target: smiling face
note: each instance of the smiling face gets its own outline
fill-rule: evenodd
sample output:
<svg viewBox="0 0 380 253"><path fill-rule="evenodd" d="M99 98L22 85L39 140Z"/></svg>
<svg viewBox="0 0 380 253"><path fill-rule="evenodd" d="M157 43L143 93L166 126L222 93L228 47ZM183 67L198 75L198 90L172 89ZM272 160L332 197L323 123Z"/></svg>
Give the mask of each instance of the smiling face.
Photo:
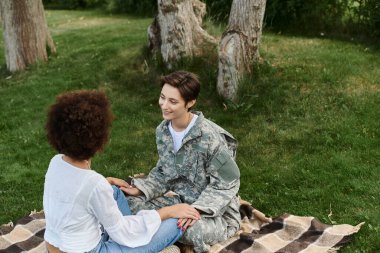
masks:
<svg viewBox="0 0 380 253"><path fill-rule="evenodd" d="M159 100L159 104L162 112L163 118L166 120L179 121L186 120L187 116L188 110L191 107L195 104L195 100L189 101L187 104L177 88L172 86L168 84L164 84L162 88Z"/></svg>

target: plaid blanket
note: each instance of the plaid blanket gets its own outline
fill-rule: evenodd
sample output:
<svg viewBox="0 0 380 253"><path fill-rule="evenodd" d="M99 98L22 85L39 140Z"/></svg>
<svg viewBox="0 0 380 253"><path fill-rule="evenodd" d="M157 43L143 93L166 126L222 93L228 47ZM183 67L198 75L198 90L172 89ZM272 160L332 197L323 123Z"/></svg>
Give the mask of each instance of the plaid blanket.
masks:
<svg viewBox="0 0 380 253"><path fill-rule="evenodd" d="M354 226L345 224L339 225L327 225L322 223L317 219L313 217L304 217L287 214L285 214L267 223L263 224L259 229L251 224L255 220L245 217L242 221L242 229L237 235L219 244L213 245L209 253L233 253L237 252L250 253L292 253L296 252L309 253L327 253L335 252L350 241L352 235L357 232L364 223Z"/></svg>
<svg viewBox="0 0 380 253"><path fill-rule="evenodd" d="M11 223L0 226L0 253L15 253L20 252L39 253L45 252L45 246L43 237L45 229L45 221L43 212L36 212L34 211L28 216L22 218L17 221L15 225Z"/></svg>
<svg viewBox="0 0 380 253"><path fill-rule="evenodd" d="M274 219L268 218L262 213L255 209L248 203L243 201L240 209L242 218L241 225L241 230L233 237L223 242L212 246L209 253L235 253L240 252L253 253L270 253L274 252L283 253L294 253L292 252L312 253L333 252L349 242L351 236L358 231L363 223L356 226L346 225L327 225L322 223L313 217L303 217L286 214ZM20 252L37 253L45 253L45 247L43 238L45 227L44 213L42 212L33 212L29 215L17 221L14 226L12 223L0 226L0 253L16 253Z"/></svg>

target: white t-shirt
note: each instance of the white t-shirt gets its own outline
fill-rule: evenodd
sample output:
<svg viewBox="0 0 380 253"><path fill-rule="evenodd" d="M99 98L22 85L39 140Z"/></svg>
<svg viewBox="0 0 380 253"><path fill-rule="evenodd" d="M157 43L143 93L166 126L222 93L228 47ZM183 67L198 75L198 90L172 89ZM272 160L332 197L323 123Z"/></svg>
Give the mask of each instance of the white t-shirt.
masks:
<svg viewBox="0 0 380 253"><path fill-rule="evenodd" d="M100 222L102 224L109 235L113 240L121 245L132 247L136 247L148 244L162 222L157 211L153 210L146 210L140 211L137 215L123 216L117 206L117 204L113 197L113 190L111 186L103 176L92 170L80 169L66 162L62 159L63 155L56 155L52 159L45 177L45 181L43 202L46 221L45 240L65 252L86 252L92 250L99 242L101 238Z"/></svg>
<svg viewBox="0 0 380 253"><path fill-rule="evenodd" d="M189 131L194 124L198 116L199 115L193 114L193 117L186 129L180 132L175 131L173 127L171 121L169 124L169 129L173 139L174 149L175 152L177 152L180 148L182 144L182 141L185 136Z"/></svg>

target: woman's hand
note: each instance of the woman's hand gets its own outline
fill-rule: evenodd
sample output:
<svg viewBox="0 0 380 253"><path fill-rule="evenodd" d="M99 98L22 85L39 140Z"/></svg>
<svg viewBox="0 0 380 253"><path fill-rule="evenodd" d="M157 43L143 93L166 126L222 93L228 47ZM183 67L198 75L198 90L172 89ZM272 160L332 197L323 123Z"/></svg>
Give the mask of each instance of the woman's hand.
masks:
<svg viewBox="0 0 380 253"><path fill-rule="evenodd" d="M177 223L178 227L181 227L182 231L184 231L188 228L195 224L197 221L196 219L184 218L180 218Z"/></svg>
<svg viewBox="0 0 380 253"><path fill-rule="evenodd" d="M170 218L189 219L194 220L198 220L201 218L199 212L193 207L187 204L182 203L184 204L178 204L171 206L164 207L158 210L159 213L162 220L164 220Z"/></svg>
<svg viewBox="0 0 380 253"><path fill-rule="evenodd" d="M121 190L125 193L130 196L138 196L143 195L143 192L134 186L129 185L128 187L120 187Z"/></svg>
<svg viewBox="0 0 380 253"><path fill-rule="evenodd" d="M108 177L106 178L108 182L112 185L114 185L120 188L122 187L129 188L130 186L126 181L118 178L110 177Z"/></svg>
<svg viewBox="0 0 380 253"><path fill-rule="evenodd" d="M112 185L114 185L118 187L124 192L128 195L133 196L138 196L144 194L137 188L129 184L124 180L118 178L110 177L106 177L107 181Z"/></svg>

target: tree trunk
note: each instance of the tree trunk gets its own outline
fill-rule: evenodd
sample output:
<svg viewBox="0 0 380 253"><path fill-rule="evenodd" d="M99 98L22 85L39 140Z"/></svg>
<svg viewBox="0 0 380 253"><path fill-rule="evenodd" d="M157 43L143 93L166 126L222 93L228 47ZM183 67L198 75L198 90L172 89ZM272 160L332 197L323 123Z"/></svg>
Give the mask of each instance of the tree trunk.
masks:
<svg viewBox="0 0 380 253"><path fill-rule="evenodd" d="M261 38L263 19L265 11L266 0L233 0L227 29L223 34L219 47L219 68L217 85L218 93L222 96L229 99L234 100L236 99L239 81L244 73L250 72L254 63L259 59L259 46Z"/></svg>
<svg viewBox="0 0 380 253"><path fill-rule="evenodd" d="M149 47L152 51L158 51L161 53L163 60L169 69L179 60L184 57L191 57L195 55L199 55L207 49L216 45L216 40L201 28L202 23L202 19L205 13L205 4L197 0L158 0L158 14L152 24L148 29Z"/></svg>
<svg viewBox="0 0 380 253"><path fill-rule="evenodd" d="M29 65L34 63L39 60L48 61L48 50L54 54L56 51L55 46L48 30L47 23L44 14L42 0L0 0L0 9L3 22L3 33L5 48L6 63L9 71L13 72L26 69L24 68Z"/></svg>

